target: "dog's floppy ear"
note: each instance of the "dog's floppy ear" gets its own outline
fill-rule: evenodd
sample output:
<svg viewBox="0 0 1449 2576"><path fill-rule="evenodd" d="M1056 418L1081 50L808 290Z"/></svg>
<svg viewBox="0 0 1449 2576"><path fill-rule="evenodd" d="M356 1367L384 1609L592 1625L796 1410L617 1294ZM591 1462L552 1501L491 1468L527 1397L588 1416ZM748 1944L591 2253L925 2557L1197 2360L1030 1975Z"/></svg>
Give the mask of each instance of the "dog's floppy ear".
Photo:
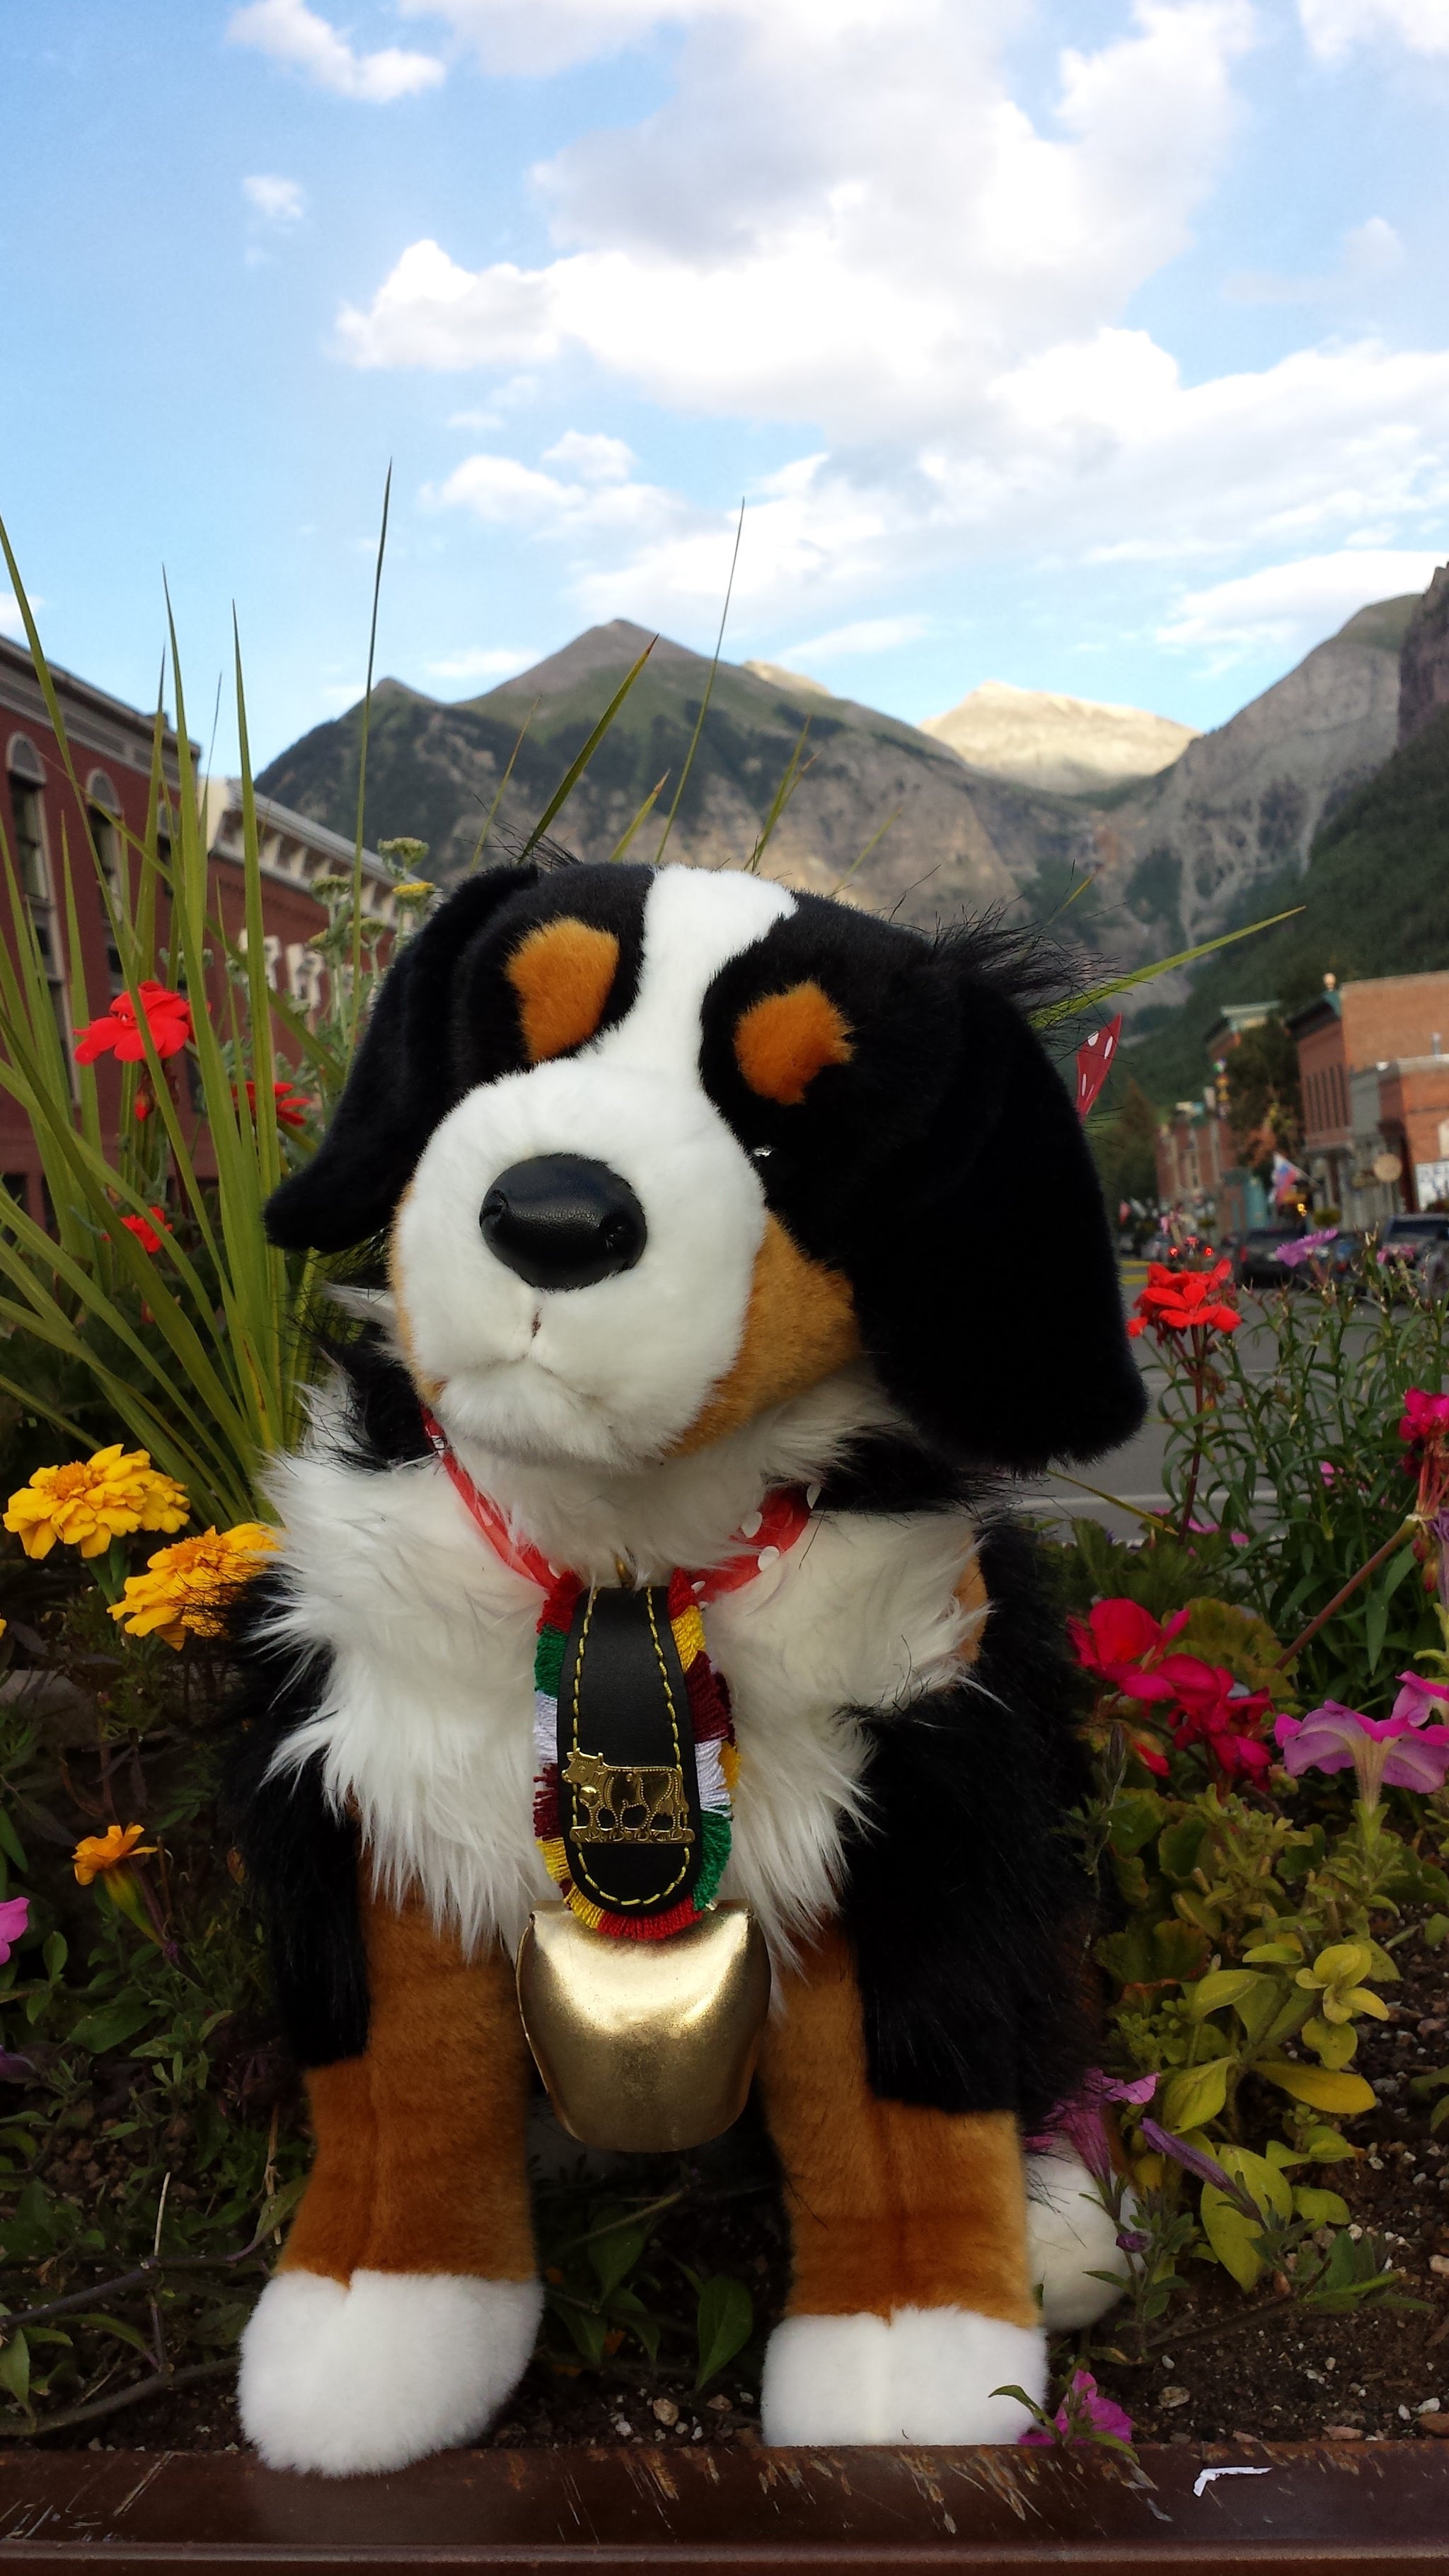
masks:
<svg viewBox="0 0 1449 2576"><path fill-rule="evenodd" d="M474 938L503 902L537 882L534 867L503 866L468 879L406 946L382 984L328 1132L311 1161L274 1191L265 1212L269 1238L282 1247L337 1252L361 1243L389 1222L433 1129L454 1101L450 1008L455 976Z"/></svg>
<svg viewBox="0 0 1449 2576"><path fill-rule="evenodd" d="M884 1244L857 1288L865 1343L887 1390L927 1434L971 1460L1022 1471L1041 1469L1053 1458L1090 1459L1129 1436L1143 1417L1147 1399L1126 1336L1115 1259L1098 1178L1071 1098L1039 1039L1014 1005L985 978L959 968L948 952L936 960L936 971L959 978L957 1061L926 1135L898 1176L901 1231L883 1225Z"/></svg>

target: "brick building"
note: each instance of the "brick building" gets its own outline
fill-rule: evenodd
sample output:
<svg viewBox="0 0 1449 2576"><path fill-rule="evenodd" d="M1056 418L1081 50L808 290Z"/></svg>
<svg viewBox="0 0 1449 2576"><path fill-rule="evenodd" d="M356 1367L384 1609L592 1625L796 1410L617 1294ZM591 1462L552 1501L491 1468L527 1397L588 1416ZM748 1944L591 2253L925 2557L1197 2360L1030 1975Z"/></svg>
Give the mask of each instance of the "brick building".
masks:
<svg viewBox="0 0 1449 2576"><path fill-rule="evenodd" d="M1328 977L1322 993L1287 1017L1286 1025L1297 1043L1304 1103L1304 1159L1313 1179L1316 1204L1338 1206L1349 1225L1371 1226L1449 1195L1449 971L1337 984ZM1390 1177L1390 1158L1400 1169Z"/></svg>
<svg viewBox="0 0 1449 2576"><path fill-rule="evenodd" d="M55 1016L67 1055L73 1046L63 854L69 853L82 970L89 1012L102 1012L123 981L89 851L88 826L107 874L119 886L122 867L136 868L129 843L146 835L154 721L63 670L50 670L86 811L71 786L28 652L0 638L0 821L47 973ZM326 994L323 963L312 943L325 925L324 909L307 888L316 875L351 871L352 845L308 819L262 798L257 800L269 982L311 1013ZM233 936L243 928L244 904L239 784L212 780L203 790L212 907ZM7 1189L43 1220L40 1161L24 1111L0 1091L0 1171ZM393 920L392 878L380 859L364 853L370 911ZM115 1119L120 1080L108 1059L97 1067L102 1119ZM170 731L163 737L162 770L171 800L179 795L178 744ZM15 929L7 902L0 900L3 935L15 954Z"/></svg>
<svg viewBox="0 0 1449 2576"><path fill-rule="evenodd" d="M1195 1218L1212 1221L1220 1188L1235 1159L1228 1123L1217 1113L1215 1096L1210 1090L1202 1100L1177 1102L1171 1117L1160 1126L1156 1141L1158 1199L1163 1208L1178 1209Z"/></svg>

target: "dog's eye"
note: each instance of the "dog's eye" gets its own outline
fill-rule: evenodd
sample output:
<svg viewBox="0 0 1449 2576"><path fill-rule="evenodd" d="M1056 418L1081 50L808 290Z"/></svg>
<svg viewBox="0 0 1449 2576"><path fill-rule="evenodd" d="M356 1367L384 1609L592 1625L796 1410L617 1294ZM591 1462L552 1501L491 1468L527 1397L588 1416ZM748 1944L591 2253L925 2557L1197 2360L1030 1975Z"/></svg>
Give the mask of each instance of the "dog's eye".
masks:
<svg viewBox="0 0 1449 2576"><path fill-rule="evenodd" d="M523 1038L529 1061L536 1064L584 1044L598 1029L616 975L620 953L618 937L570 916L540 925L529 934L507 962L506 972L518 998Z"/></svg>
<svg viewBox="0 0 1449 2576"><path fill-rule="evenodd" d="M756 1094L788 1106L800 1105L810 1082L825 1066L849 1063L854 1051L850 1028L836 1005L818 984L808 980L753 1004L738 1020L734 1037L736 1058L745 1081Z"/></svg>

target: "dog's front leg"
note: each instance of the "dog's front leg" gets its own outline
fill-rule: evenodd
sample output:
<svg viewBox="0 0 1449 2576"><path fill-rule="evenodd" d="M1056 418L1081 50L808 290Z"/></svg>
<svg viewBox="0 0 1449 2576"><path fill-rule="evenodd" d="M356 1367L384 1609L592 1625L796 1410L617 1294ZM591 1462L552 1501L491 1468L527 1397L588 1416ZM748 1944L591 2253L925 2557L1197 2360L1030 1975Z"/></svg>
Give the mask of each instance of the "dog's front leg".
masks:
<svg viewBox="0 0 1449 2576"><path fill-rule="evenodd" d="M1010 2113L956 2115L880 2099L868 2087L859 1998L847 1943L831 1932L785 1980L760 2061L766 2112L782 2160L793 2241L793 2275L788 2310L768 2346L762 2396L763 2433L770 2444L1012 2443L1031 2421L1021 2403L992 2393L1013 2383L1040 2403L1047 2383L1045 2350L1029 2273L1024 2168L1016 2124Z"/></svg>
<svg viewBox="0 0 1449 2576"><path fill-rule="evenodd" d="M476 2437L518 2381L532 2351L543 2299L535 2268L524 2155L526 2057L510 1964L499 1950L471 1964L414 1903L397 1910L374 1899L364 1907L370 2013L367 2053L308 2074L317 2159L276 2277L267 2287L243 2339L239 2392L243 2426L269 2465L338 2474L389 2469Z"/></svg>

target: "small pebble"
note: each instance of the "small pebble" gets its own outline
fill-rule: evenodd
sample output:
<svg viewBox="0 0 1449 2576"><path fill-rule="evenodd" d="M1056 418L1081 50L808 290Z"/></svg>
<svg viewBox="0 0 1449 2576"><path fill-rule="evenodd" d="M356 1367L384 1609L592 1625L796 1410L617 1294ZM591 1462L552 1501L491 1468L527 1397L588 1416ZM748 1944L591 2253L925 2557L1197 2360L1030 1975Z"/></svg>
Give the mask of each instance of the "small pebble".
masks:
<svg viewBox="0 0 1449 2576"><path fill-rule="evenodd" d="M679 2420L679 2407L674 2401L666 2397L658 2397L652 2403L652 2412L657 2421L666 2427L673 2427Z"/></svg>
<svg viewBox="0 0 1449 2576"><path fill-rule="evenodd" d="M1362 2427L1344 2424L1332 2424L1324 2426L1324 2437L1329 2441L1352 2442L1361 2441L1365 2438Z"/></svg>
<svg viewBox="0 0 1449 2576"><path fill-rule="evenodd" d="M1434 2254L1429 2259L1429 2268L1431 2272L1441 2277L1449 2277L1449 2257L1439 2254Z"/></svg>
<svg viewBox="0 0 1449 2576"><path fill-rule="evenodd" d="M1449 2413L1442 2411L1435 2413L1421 2413L1418 2418L1420 2430L1427 2434L1443 2438L1449 2438Z"/></svg>
<svg viewBox="0 0 1449 2576"><path fill-rule="evenodd" d="M716 2412L729 2412L731 2405L731 2401L726 2394L721 2393L710 2398L706 2403L709 2410Z"/></svg>
<svg viewBox="0 0 1449 2576"><path fill-rule="evenodd" d="M1190 2402L1190 2390L1181 2386L1171 2385L1159 2391L1158 2402L1162 2407L1175 2408Z"/></svg>

